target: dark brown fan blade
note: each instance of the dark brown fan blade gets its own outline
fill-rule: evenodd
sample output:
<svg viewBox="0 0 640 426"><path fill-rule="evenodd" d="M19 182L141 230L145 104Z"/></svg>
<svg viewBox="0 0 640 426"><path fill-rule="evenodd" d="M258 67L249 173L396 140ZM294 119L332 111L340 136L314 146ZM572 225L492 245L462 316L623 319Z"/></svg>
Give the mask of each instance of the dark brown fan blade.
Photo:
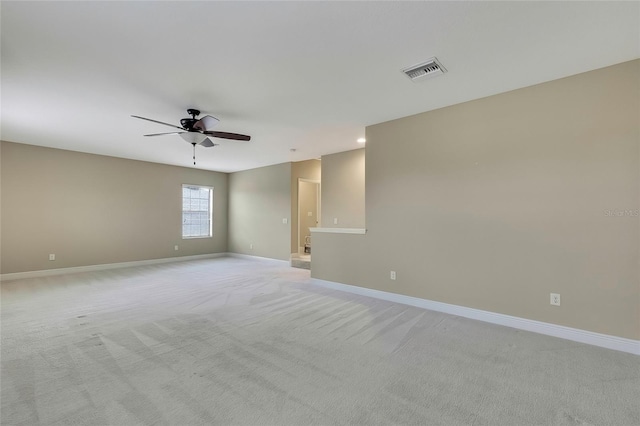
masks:
<svg viewBox="0 0 640 426"><path fill-rule="evenodd" d="M229 139L233 140L246 141L250 141L251 137L247 135L232 133L216 131L205 131L204 134L218 138Z"/></svg>
<svg viewBox="0 0 640 426"><path fill-rule="evenodd" d="M197 130L206 131L210 131L216 126L219 121L218 119L212 116L208 115L206 115L193 124L193 128Z"/></svg>
<svg viewBox="0 0 640 426"><path fill-rule="evenodd" d="M208 147L212 147L216 146L216 144L212 142L209 138L205 138L200 144L201 146Z"/></svg>
<svg viewBox="0 0 640 426"><path fill-rule="evenodd" d="M169 135L180 134L185 132L169 132L168 133L164 133L148 134L143 136L156 136Z"/></svg>
<svg viewBox="0 0 640 426"><path fill-rule="evenodd" d="M132 117L148 121L164 125L176 128L181 130L185 130L185 129L179 126L151 119L134 115L131 115L131 117Z"/></svg>

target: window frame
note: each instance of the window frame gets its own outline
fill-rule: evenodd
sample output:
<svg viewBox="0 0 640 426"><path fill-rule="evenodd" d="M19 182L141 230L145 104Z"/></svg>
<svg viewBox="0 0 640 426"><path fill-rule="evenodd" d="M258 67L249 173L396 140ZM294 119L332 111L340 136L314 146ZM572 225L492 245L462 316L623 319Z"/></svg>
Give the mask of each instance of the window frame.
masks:
<svg viewBox="0 0 640 426"><path fill-rule="evenodd" d="M181 201L182 205L181 210L181 236L183 240L192 239L213 238L213 209L214 187L205 185L195 184L181 184ZM195 189L200 190L205 189L209 191L209 204L208 208L209 224L209 230L208 235L185 236L184 229L185 221L184 212L204 212L200 210L184 210L184 199L185 201L184 189Z"/></svg>

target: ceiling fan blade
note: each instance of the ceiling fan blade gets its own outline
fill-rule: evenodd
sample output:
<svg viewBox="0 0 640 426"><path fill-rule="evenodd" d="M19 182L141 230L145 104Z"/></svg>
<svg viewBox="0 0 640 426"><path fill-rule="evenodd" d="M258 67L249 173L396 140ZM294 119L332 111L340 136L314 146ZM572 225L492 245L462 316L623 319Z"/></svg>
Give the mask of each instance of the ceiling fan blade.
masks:
<svg viewBox="0 0 640 426"><path fill-rule="evenodd" d="M180 134L185 132L167 132L169 133L165 133L147 134L143 136L156 136L169 135Z"/></svg>
<svg viewBox="0 0 640 426"><path fill-rule="evenodd" d="M193 124L193 128L198 130L205 131L209 131L215 127L219 121L220 120L210 115L206 115Z"/></svg>
<svg viewBox="0 0 640 426"><path fill-rule="evenodd" d="M212 137L227 139L243 141L250 141L251 137L247 135L232 133L216 131L205 131L204 134L210 136L214 136Z"/></svg>
<svg viewBox="0 0 640 426"><path fill-rule="evenodd" d="M185 129L179 126L151 119L134 115L131 115L131 117L132 117L148 121L164 125L176 128L181 130L185 130Z"/></svg>
<svg viewBox="0 0 640 426"><path fill-rule="evenodd" d="M200 144L201 146L208 147L213 147L218 145L214 143L209 139L210 138L205 138Z"/></svg>

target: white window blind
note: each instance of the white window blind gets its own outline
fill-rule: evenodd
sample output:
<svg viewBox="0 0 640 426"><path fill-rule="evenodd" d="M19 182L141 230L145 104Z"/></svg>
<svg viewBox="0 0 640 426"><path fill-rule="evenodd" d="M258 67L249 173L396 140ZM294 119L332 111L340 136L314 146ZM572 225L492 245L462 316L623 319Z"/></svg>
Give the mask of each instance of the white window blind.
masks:
<svg viewBox="0 0 640 426"><path fill-rule="evenodd" d="M200 186L188 185L183 185L182 190L182 238L199 238L212 236L212 222L213 188Z"/></svg>

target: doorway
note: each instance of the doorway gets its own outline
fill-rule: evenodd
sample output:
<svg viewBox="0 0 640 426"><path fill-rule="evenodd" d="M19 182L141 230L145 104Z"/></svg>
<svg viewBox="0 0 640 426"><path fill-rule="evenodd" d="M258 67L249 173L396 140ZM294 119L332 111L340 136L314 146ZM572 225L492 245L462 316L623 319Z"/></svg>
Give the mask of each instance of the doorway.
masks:
<svg viewBox="0 0 640 426"><path fill-rule="evenodd" d="M298 254L303 255L310 255L312 250L311 233L309 229L320 225L320 181L300 178L298 180L298 231L297 240Z"/></svg>

